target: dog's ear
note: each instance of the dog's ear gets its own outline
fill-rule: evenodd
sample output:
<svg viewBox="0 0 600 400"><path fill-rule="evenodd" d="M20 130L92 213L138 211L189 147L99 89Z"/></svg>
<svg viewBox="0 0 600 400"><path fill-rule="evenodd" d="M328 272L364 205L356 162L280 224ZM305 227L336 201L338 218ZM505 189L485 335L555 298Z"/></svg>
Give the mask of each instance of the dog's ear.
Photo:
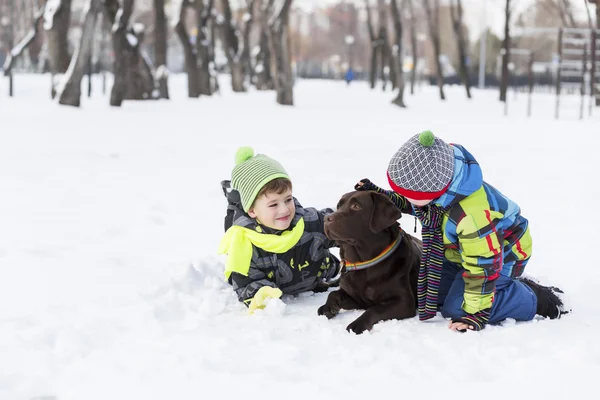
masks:
<svg viewBox="0 0 600 400"><path fill-rule="evenodd" d="M391 226L396 223L399 218L401 218L402 212L386 195L375 192L370 192L371 198L372 196L373 206L372 213L369 225L370 230L374 233L378 233Z"/></svg>

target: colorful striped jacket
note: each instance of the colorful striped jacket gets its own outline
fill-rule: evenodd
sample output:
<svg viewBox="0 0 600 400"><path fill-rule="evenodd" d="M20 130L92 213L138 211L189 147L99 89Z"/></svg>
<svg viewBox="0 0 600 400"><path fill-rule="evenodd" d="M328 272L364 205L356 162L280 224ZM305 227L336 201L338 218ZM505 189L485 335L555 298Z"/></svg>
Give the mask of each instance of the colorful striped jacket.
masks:
<svg viewBox="0 0 600 400"><path fill-rule="evenodd" d="M460 145L453 145L455 161L454 175L447 191L432 202L445 208L449 207L444 216L442 225L445 256L448 261L459 264L464 268L463 277L465 284L463 308L467 313L471 314L492 307L497 276L517 277L521 275L532 251L532 241L527 219L521 216L518 205L483 180L481 168L472 155ZM406 209L406 199L391 191L382 191L390 197L400 209Z"/></svg>

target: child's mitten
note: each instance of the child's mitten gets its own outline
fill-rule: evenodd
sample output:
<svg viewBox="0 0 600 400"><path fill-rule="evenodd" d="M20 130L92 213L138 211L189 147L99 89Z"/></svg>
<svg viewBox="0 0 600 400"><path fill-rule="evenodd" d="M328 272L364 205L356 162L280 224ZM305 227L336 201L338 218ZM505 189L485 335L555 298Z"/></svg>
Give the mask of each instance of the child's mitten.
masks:
<svg viewBox="0 0 600 400"><path fill-rule="evenodd" d="M376 191L379 187L371 182L369 179L365 178L359 181L354 187L355 190L360 191L368 190L372 190Z"/></svg>
<svg viewBox="0 0 600 400"><path fill-rule="evenodd" d="M279 298L282 296L282 292L279 288L275 288L268 286L262 286L256 293L251 301L249 305L249 314L253 314L256 309L263 309L266 305L267 301L272 298Z"/></svg>

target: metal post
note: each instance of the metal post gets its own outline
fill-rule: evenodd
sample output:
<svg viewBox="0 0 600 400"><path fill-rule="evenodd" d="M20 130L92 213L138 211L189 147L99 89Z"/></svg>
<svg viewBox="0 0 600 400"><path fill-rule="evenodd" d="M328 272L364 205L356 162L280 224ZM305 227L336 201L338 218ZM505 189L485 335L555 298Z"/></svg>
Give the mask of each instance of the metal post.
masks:
<svg viewBox="0 0 600 400"><path fill-rule="evenodd" d="M532 96L534 85L534 79L535 79L533 70L534 56L534 55L533 51L530 52L529 65L528 71L529 77L529 86L528 107L527 116L530 117L532 112Z"/></svg>
<svg viewBox="0 0 600 400"><path fill-rule="evenodd" d="M14 46L15 32L15 27L14 21L16 21L16 15L15 4L14 0L8 2L9 12L10 16L8 20L9 24L4 26L8 31L8 51L11 52ZM13 71L12 67L8 74L9 84L9 96L13 98L14 92L14 82Z"/></svg>
<svg viewBox="0 0 600 400"><path fill-rule="evenodd" d="M560 95L561 87L561 75L562 53L563 29L564 28L559 28L558 39L558 62L556 76L556 95L555 114L555 118L558 119L559 117Z"/></svg>
<svg viewBox="0 0 600 400"><path fill-rule="evenodd" d="M91 53L88 59L88 98L91 97L92 91L92 58Z"/></svg>
<svg viewBox="0 0 600 400"><path fill-rule="evenodd" d="M486 27L482 30L482 34L480 38L480 44L479 67L479 89L484 89L485 87L486 58L486 52L488 33L489 30L487 26L487 0L484 0L482 15L482 26Z"/></svg>
<svg viewBox="0 0 600 400"><path fill-rule="evenodd" d="M586 85L585 78L587 71L587 46L584 45L583 62L582 69L581 84L581 88L580 115L580 119L583 119L584 109L584 105L586 90Z"/></svg>
<svg viewBox="0 0 600 400"><path fill-rule="evenodd" d="M479 89L485 89L485 83L486 61L486 52L488 33L487 27L484 31L480 40L480 54L479 59L480 57L479 68Z"/></svg>
<svg viewBox="0 0 600 400"><path fill-rule="evenodd" d="M508 93L510 86L510 81L511 77L510 68L507 68L507 83L506 94L504 102L504 116L508 116L508 101L509 97ZM510 49L507 49L506 54L503 56L510 57Z"/></svg>
<svg viewBox="0 0 600 400"><path fill-rule="evenodd" d="M598 38L596 29L591 29L591 59L590 82L590 99L589 114L591 117L592 113L593 107L596 100L596 71L597 65L596 61L597 55L597 48ZM598 4L597 7L600 7Z"/></svg>

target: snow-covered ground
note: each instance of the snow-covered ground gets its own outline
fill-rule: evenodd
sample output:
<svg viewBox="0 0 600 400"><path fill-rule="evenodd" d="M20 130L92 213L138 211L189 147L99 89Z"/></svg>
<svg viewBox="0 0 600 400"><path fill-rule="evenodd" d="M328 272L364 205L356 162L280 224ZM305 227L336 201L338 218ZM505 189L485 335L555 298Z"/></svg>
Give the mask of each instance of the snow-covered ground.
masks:
<svg viewBox="0 0 600 400"><path fill-rule="evenodd" d="M600 272L597 258L599 215L595 208L600 192L600 108L594 117L579 121L578 97L562 100L561 121L553 120L554 97L545 93L534 96L533 118L526 118L526 95L510 96L510 118L505 118L496 91L474 91L474 100L467 101L461 88L448 88L448 101L440 102L435 88L421 87L415 96L407 95L408 111L390 105L391 94L368 90L365 83L299 81L295 91L296 107L277 107L273 93L232 94L228 88L214 98L186 99L185 76L171 76L172 101L125 103L121 109L110 108L96 81L94 97L83 99L82 109L60 107L49 100L49 76L15 76L16 97L8 99L5 78L0 84L0 399L114 400L285 399L444 398L560 399L594 391L600 371L600 308L597 303ZM327 294L290 298L250 317L222 278L223 260L215 252L223 231L224 200L218 183L229 176L237 146L248 145L281 161L295 182L294 192L304 206L330 207L363 176L384 185L388 159L409 136L428 128L449 142L462 143L479 159L486 180L519 203L532 228L535 252L526 272L569 293L574 312L559 321L510 322L475 333L459 334L449 331L441 317L423 324L416 319L379 323L371 333L357 336L343 330L360 312L347 312L330 321L316 313ZM413 218L404 218L403 225L412 234Z"/></svg>

